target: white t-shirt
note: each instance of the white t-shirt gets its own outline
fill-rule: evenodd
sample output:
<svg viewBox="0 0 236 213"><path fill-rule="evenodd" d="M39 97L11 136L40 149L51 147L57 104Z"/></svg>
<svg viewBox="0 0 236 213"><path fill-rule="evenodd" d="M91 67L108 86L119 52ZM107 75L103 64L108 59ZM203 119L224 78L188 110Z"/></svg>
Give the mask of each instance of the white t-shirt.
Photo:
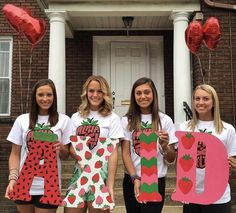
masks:
<svg viewBox="0 0 236 213"><path fill-rule="evenodd" d="M112 138L116 139L121 138L124 136L119 117L116 113L112 112L111 114L107 116L103 116L99 113L96 111L90 111L90 114L85 118L81 117L79 113L77 112L73 114L71 118L72 124L73 133L78 135L79 132L79 135L91 136L89 134L94 132L98 133L98 137L103 137ZM90 126L98 126L95 128ZM82 128L81 126L88 126ZM96 138L97 136L94 135Z"/></svg>
<svg viewBox="0 0 236 213"><path fill-rule="evenodd" d="M139 153L139 152L136 148L135 144L140 142L133 140L133 130L131 133L128 129L128 120L126 116L122 117L121 121L125 136L124 140L126 140L130 141L130 146L131 158L134 166L136 170L136 174L141 177L141 159ZM163 113L159 112L160 119L162 128L162 131L164 131L168 132L169 136L169 144L172 144L177 143L178 139L175 135L175 127L171 118L167 115ZM167 172L167 166L164 159L162 154L161 153L162 149L158 142L157 144L157 148L158 152L157 156L158 168L158 178L165 177L165 176ZM141 121L146 125L150 125L152 122L152 115L150 114L142 114L141 117Z"/></svg>
<svg viewBox="0 0 236 213"><path fill-rule="evenodd" d="M99 113L96 111L90 111L90 114L85 118L81 117L81 115L77 112L73 114L71 118L72 124L73 134L78 135L89 136L91 137L89 146L92 153L96 153L97 150L99 146L97 146L98 139L99 137L103 137L117 139L123 138L124 136L123 130L121 126L120 118L117 114L113 112L109 115L107 116L103 116ZM104 178L106 178L108 174L107 173L107 163L106 163L101 170L101 173ZM75 164L75 167L80 170L80 168L79 164Z"/></svg>
<svg viewBox="0 0 236 213"><path fill-rule="evenodd" d="M236 156L236 136L234 127L230 124L223 122L223 130L220 135L215 132L214 122L212 121L204 121L198 120L198 122L194 131L196 132L200 132L200 130L213 135L220 139L224 145L228 153L228 156ZM204 190L204 185L205 169L204 162L200 162L200 164L196 170L196 192L201 194ZM230 201L231 199L230 192L230 188L229 184L228 184L224 193L221 198L217 201L214 203L226 203ZM191 131L189 127L188 126L189 121L187 121L181 124L180 125L180 131Z"/></svg>
<svg viewBox="0 0 236 213"><path fill-rule="evenodd" d="M26 159L28 153L27 142L27 135L31 130L28 129L29 125L29 113L25 114L23 114L17 117L11 130L7 138L7 140L17 145L21 145L20 170L21 170L23 166ZM58 141L62 142L60 143L64 145L65 145L69 143L69 138L72 134L72 128L70 120L70 118L66 115L59 113L59 118L58 122L55 126L51 127L51 131L58 136ZM44 181L42 177L34 177L30 191L30 195L40 195L44 194ZM48 115L44 116L38 115L38 118L37 123L42 124L48 124L48 120L49 116ZM61 188L61 162L58 154L57 159L59 180L59 184ZM39 162L43 164L43 161Z"/></svg>

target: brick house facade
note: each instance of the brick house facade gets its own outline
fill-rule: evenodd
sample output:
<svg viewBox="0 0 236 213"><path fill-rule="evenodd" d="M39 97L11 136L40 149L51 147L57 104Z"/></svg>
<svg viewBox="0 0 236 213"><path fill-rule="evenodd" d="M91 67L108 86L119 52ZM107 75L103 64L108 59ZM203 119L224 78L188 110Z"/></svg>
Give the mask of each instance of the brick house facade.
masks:
<svg viewBox="0 0 236 213"><path fill-rule="evenodd" d="M12 29L5 19L2 13L0 13L0 36L13 36L12 87L11 109L10 116L0 116L0 164L1 168L0 179L0 204L1 208L0 212L8 213L15 212L14 204L4 198L5 189L7 185L8 169L8 159L11 146L6 140L7 135L16 117L22 113L21 106L23 102L24 111L27 111L26 101L27 103L28 82L28 78L30 67L30 50L31 46L24 36L19 37L14 29ZM235 76L236 62L234 59L236 55L236 15L235 11L210 7L201 0L201 10L204 15L204 21L207 17L216 16L221 23L222 35L220 43L216 49L212 51L211 72L211 83L217 90L220 98L222 119L230 123L235 126L236 118L235 112L236 108L235 102L236 98ZM80 93L83 83L92 72L93 50L93 36L123 36L127 32L121 31L84 31L80 32L76 32L74 39L66 39L66 114L70 116L77 108L80 103ZM13 1L0 0L1 8L6 3L13 3L21 7L25 7L29 8L34 16L45 20L47 28L45 35L42 41L33 49L30 86L30 89L36 81L42 78L47 78L48 74L49 26L48 19L44 12L39 6L35 0ZM130 32L130 36L145 36L162 35L164 38L164 53L165 87L166 105L166 113L174 119L173 99L173 30L168 31L134 31ZM198 61L193 54L193 87L202 81ZM231 179L233 212L236 212L236 174L232 174ZM199 52L203 68L208 69L208 50L203 46ZM21 66L23 83L23 87L20 86L19 63L19 40L20 42ZM227 1L222 2L235 4L235 0ZM23 101L20 100L22 90L23 96Z"/></svg>

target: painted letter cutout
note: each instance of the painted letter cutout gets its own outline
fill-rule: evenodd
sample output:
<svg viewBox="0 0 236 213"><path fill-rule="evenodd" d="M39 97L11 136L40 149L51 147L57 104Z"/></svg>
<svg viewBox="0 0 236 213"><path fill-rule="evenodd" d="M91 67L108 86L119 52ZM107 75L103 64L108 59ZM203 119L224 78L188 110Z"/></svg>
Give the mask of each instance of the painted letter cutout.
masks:
<svg viewBox="0 0 236 213"><path fill-rule="evenodd" d="M11 200L15 200L30 201L31 197L29 193L34 177L40 177L44 178L44 194L39 201L45 204L59 205L62 200L60 194L58 175L57 158L56 152L53 146L57 139L57 135L51 131L49 126L38 125L31 134L33 133L33 139L28 147L29 148L29 152L22 168L18 179L13 189L13 191L10 195ZM43 158L43 164L40 164L40 162Z"/></svg>
<svg viewBox="0 0 236 213"><path fill-rule="evenodd" d="M94 208L103 209L113 209L115 205L111 198L107 188L100 174L100 171L103 166L108 160L109 157L112 153L116 145L119 141L118 139L102 138L98 139L99 143L94 149L96 154L92 154L90 149L86 144L90 137L82 136L71 136L70 139L74 149L76 153L79 157L78 162L81 167L83 171L77 181L76 188L69 191L66 196L61 205L68 207L80 208L84 207L84 200L83 195L91 189L94 194L95 199L92 203Z"/></svg>
<svg viewBox="0 0 236 213"><path fill-rule="evenodd" d="M179 140L178 151L177 168L176 191L172 195L172 199L178 201L201 204L210 204L215 202L222 196L225 191L228 182L229 176L229 167L227 157L227 152L225 147L221 141L216 137L208 133L190 132L177 131L176 134ZM197 153L198 143L204 143L206 147L205 154L206 157L205 162L205 170L204 189L203 193L196 193L196 189L195 185L196 181Z"/></svg>
<svg viewBox="0 0 236 213"><path fill-rule="evenodd" d="M158 176L157 157L158 153L157 148L157 142L158 138L157 133L153 132L141 132L139 136L140 146L141 168L141 185L140 194L138 198L139 201L154 202L163 200L162 199L162 198L158 191Z"/></svg>

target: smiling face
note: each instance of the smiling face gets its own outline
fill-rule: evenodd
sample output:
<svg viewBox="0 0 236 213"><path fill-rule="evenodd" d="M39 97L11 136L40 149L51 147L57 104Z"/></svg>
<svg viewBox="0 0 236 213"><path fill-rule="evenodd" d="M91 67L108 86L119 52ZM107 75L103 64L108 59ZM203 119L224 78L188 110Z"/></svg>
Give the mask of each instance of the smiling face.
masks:
<svg viewBox="0 0 236 213"><path fill-rule="evenodd" d="M135 100L138 105L140 108L142 114L147 114L151 113L151 105L153 101L153 93L151 88L149 84L147 83L145 83L135 88Z"/></svg>
<svg viewBox="0 0 236 213"><path fill-rule="evenodd" d="M104 100L104 94L103 94L101 86L99 82L94 80L92 80L89 84L87 90L87 96L90 107L91 110L95 111L99 109Z"/></svg>
<svg viewBox="0 0 236 213"><path fill-rule="evenodd" d="M36 101L38 105L39 109L39 114L42 115L48 115L49 110L53 103L54 99L52 88L48 85L43 85L45 86L38 87L36 91Z"/></svg>
<svg viewBox="0 0 236 213"><path fill-rule="evenodd" d="M208 121L209 120L213 120L213 115L212 111L214 106L212 95L207 92L201 89L197 89L195 92L193 102L194 108L196 111L200 120Z"/></svg>

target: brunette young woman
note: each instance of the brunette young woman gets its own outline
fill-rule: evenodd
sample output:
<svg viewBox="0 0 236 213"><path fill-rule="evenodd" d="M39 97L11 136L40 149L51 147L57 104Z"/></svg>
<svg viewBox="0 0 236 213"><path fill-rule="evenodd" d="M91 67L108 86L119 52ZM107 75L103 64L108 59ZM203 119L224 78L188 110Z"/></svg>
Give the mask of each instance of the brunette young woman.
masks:
<svg viewBox="0 0 236 213"><path fill-rule="evenodd" d="M196 87L193 93L192 107L193 111L193 116L192 120L184 122L180 126L180 130L185 131L205 132L213 135L220 139L224 145L228 153L229 160L229 165L232 169L236 169L236 138L235 129L232 125L221 120L220 111L219 101L218 96L214 88L209 85L204 84ZM195 204L191 203L183 205L183 213L231 213L231 206L230 185L228 184L222 197L214 203L207 205ZM196 175L196 190L198 194L204 191L204 187L205 165L204 157L200 157L200 150L202 155L206 147L203 143L199 149L199 155L197 164Z"/></svg>
<svg viewBox="0 0 236 213"><path fill-rule="evenodd" d="M54 83L49 79L41 79L33 86L31 97L30 112L19 116L15 121L13 126L7 138L12 144L12 148L9 159L9 183L6 190L5 197L9 199L9 194L12 190L17 180L31 147L32 139L30 132L34 131L35 127L38 125L42 126L45 125L49 126L51 132L52 132L58 136L58 141L54 145L57 155L57 160L59 179L60 184L61 172L61 158L66 158L69 154L69 137L72 133L71 121L69 117L63 114L57 112L57 95ZM18 212L23 213L56 213L57 205L45 204L40 202L40 199L44 193L44 179L41 177L34 177L32 185L30 189L31 201L25 201L17 200L15 201ZM43 164L43 159L39 161Z"/></svg>
<svg viewBox="0 0 236 213"><path fill-rule="evenodd" d="M91 137L89 144L87 144L92 153L96 154L96 148L98 144L98 137L104 137L109 138L118 139L123 137L123 132L118 115L112 112L112 101L110 89L107 81L101 76L97 76L91 75L86 81L83 86L81 98L82 102L79 107L78 112L74 113L71 118L72 122L73 130L74 134L78 135L89 136ZM107 163L103 166L100 173L103 179L107 186L113 201L114 201L114 190L113 192L118 159L118 145L109 158ZM65 213L84 213L88 210L89 213L99 213L101 212L108 213L111 211L107 209L106 210L98 209L93 208L92 203L95 199L94 195L91 190L86 193L85 198L85 206L82 208L65 208ZM76 163L74 170L73 176L70 183L69 190L76 187L76 182L80 176L82 171L78 163ZM97 136L95 136L95 132L86 131L82 131L82 126L88 124L96 126L96 132ZM72 146L70 150L72 155L76 160L78 159Z"/></svg>
<svg viewBox="0 0 236 213"><path fill-rule="evenodd" d="M151 79L145 77L137 80L133 85L131 93L131 102L127 114L122 119L122 124L125 136L125 138L122 142L122 156L126 170L123 182L123 192L125 203L127 213L160 213L162 210L165 198L165 178L167 171L167 162L171 163L176 159L175 144L178 140L175 136L175 128L171 118L167 115L161 112L159 108L158 97L156 87ZM162 202L149 202L143 203L138 201L140 190L141 163L140 160L140 143L136 136L137 132L142 130L143 128L147 129L144 131L158 131L160 137L157 142L157 146L158 154L157 152L158 172L158 190L162 197Z"/></svg>

